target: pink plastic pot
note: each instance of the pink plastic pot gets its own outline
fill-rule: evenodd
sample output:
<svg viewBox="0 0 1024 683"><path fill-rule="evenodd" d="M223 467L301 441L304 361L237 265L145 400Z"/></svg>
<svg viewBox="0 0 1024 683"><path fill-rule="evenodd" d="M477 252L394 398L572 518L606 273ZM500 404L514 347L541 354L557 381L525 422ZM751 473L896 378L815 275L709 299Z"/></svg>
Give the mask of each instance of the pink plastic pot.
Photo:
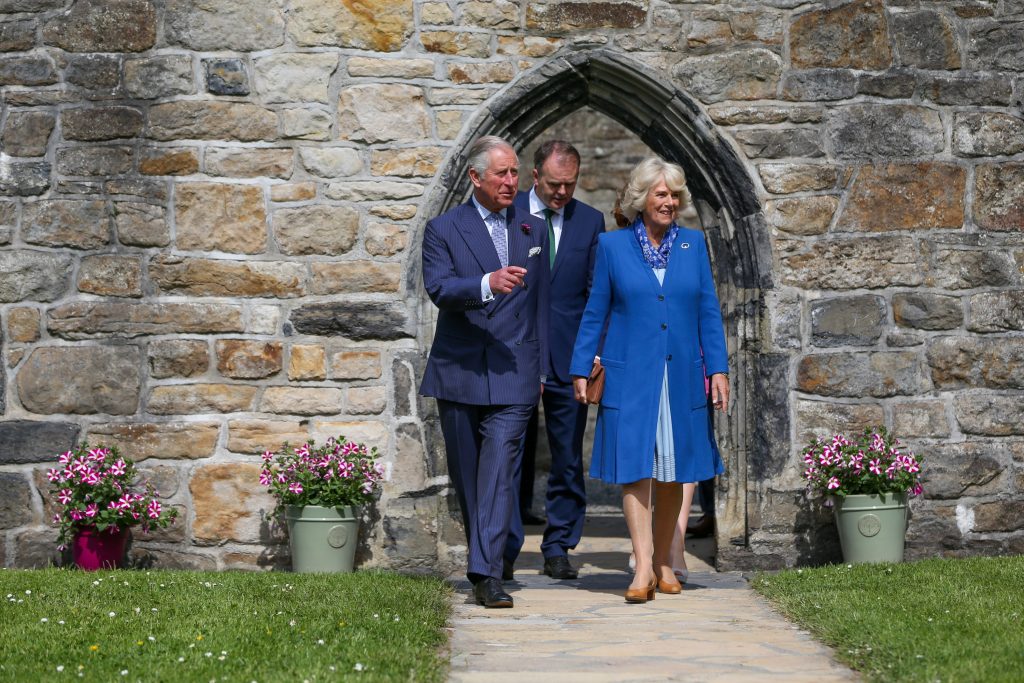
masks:
<svg viewBox="0 0 1024 683"><path fill-rule="evenodd" d="M87 571L118 568L124 566L125 550L130 531L127 527L109 527L104 531L100 532L94 527L87 527L77 530L72 545L72 558L77 567Z"/></svg>

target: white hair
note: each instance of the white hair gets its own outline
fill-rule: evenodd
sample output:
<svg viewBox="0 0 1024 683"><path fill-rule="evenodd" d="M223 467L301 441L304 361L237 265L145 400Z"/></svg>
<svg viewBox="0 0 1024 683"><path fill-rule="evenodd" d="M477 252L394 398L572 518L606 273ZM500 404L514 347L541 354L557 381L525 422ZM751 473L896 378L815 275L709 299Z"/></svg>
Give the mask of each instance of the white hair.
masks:
<svg viewBox="0 0 1024 683"><path fill-rule="evenodd" d="M670 191L679 194L680 200L676 218L690 205L691 199L686 184L685 174L679 165L665 161L659 157L648 157L639 163L632 171L627 185L624 190L620 204L622 212L630 222L643 210L650 190L663 180Z"/></svg>
<svg viewBox="0 0 1024 683"><path fill-rule="evenodd" d="M500 148L506 148L510 150L515 154L515 150L509 142L502 138L497 136L483 136L474 141L467 152L468 167L476 172L477 174L482 176L490 165L490 155L493 150Z"/></svg>

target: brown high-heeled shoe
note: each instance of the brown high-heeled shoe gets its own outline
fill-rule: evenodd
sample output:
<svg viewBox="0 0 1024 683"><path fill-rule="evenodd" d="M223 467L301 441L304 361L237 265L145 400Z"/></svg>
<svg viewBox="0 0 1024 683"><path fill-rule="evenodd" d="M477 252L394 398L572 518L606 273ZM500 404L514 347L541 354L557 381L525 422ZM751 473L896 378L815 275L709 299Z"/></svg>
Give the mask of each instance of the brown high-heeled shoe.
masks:
<svg viewBox="0 0 1024 683"><path fill-rule="evenodd" d="M655 599L655 588L659 580L656 577L651 579L651 583L648 586L636 589L632 588L628 588L625 593L625 601L631 603L643 603Z"/></svg>
<svg viewBox="0 0 1024 683"><path fill-rule="evenodd" d="M677 581L668 582L658 578L657 581L657 590L666 594L679 594L682 590L682 585Z"/></svg>

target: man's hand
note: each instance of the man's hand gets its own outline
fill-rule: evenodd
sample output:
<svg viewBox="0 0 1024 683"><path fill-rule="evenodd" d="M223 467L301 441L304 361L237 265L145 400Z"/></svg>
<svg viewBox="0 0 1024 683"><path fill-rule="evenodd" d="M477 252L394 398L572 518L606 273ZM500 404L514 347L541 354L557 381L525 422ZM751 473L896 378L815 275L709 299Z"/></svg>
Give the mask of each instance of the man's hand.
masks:
<svg viewBox="0 0 1024 683"><path fill-rule="evenodd" d="M588 404L586 395L587 381L587 377L577 377L573 377L574 396L577 401L583 404Z"/></svg>
<svg viewBox="0 0 1024 683"><path fill-rule="evenodd" d="M517 266L507 266L489 274L488 283L492 293L497 294L508 294L517 286L522 286L527 269Z"/></svg>

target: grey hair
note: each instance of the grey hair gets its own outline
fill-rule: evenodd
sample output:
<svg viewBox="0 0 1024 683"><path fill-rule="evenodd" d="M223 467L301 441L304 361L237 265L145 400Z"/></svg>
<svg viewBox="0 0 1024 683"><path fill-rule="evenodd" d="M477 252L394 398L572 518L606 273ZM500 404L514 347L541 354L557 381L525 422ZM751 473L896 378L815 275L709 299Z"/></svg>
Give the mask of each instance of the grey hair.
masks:
<svg viewBox="0 0 1024 683"><path fill-rule="evenodd" d="M490 153L494 150L503 147L510 149L515 155L515 151L510 143L501 137L488 135L481 137L474 141L467 152L468 168L477 172L480 176L484 174L490 164Z"/></svg>
<svg viewBox="0 0 1024 683"><path fill-rule="evenodd" d="M686 184L685 174L680 166L653 156L642 160L631 172L629 181L624 190L620 205L624 215L631 221L644 209L650 189L663 180L670 191L680 195L677 217L690 205L691 199Z"/></svg>

